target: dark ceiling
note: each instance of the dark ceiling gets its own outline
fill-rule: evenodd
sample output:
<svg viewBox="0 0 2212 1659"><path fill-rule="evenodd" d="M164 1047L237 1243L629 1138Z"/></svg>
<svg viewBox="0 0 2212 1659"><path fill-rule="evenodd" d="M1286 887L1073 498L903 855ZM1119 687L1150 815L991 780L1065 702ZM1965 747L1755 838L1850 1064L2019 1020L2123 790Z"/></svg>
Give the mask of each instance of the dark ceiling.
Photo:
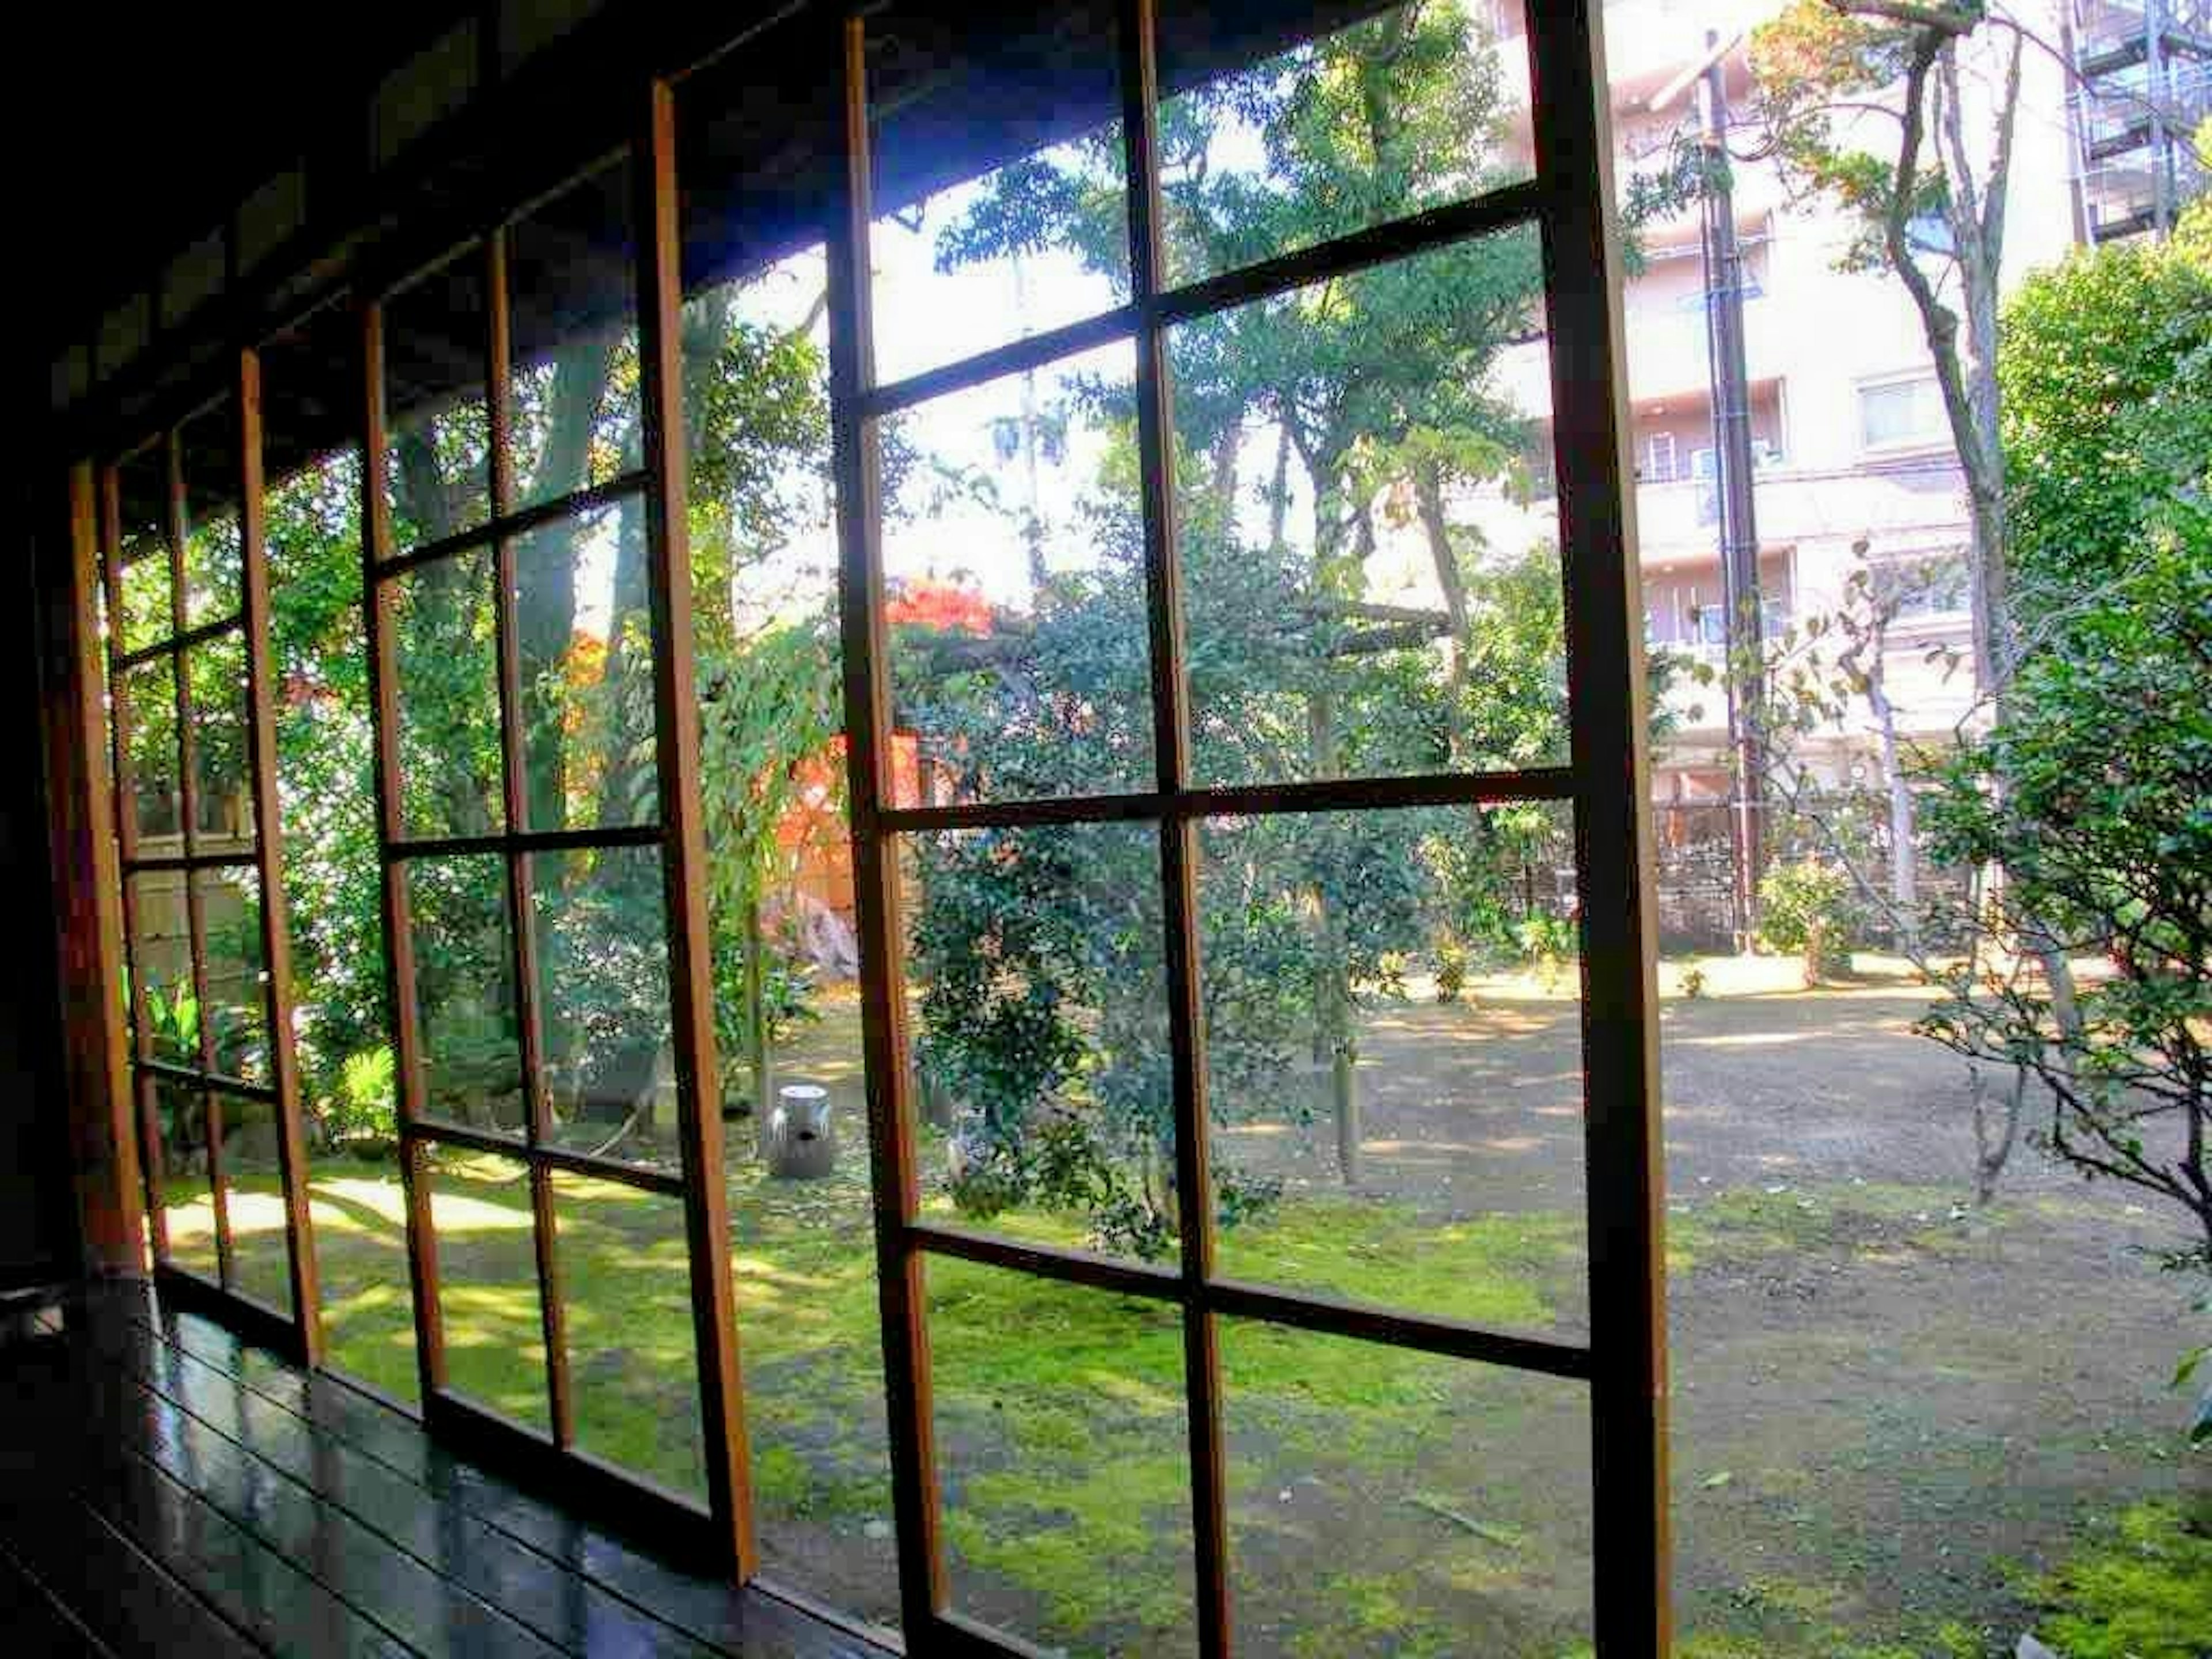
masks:
<svg viewBox="0 0 2212 1659"><path fill-rule="evenodd" d="M15 227L18 246L39 249L38 259L15 259L21 306L48 323L17 349L36 355L40 385L54 341L85 338L93 319L118 295L143 285L166 258L214 227L239 198L329 130L333 116L359 118L365 88L454 19L475 9L465 0L380 0L373 6L283 7L81 0L73 4L47 3L11 19L21 31L8 97L0 100L7 150L28 187Z"/></svg>

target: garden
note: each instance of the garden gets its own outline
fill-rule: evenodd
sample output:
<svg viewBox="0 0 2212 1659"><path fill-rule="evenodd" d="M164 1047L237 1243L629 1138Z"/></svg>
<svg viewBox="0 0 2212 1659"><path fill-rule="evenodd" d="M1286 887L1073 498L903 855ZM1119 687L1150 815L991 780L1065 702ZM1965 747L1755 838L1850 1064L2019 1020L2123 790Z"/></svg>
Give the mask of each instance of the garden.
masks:
<svg viewBox="0 0 2212 1659"><path fill-rule="evenodd" d="M1989 688L1991 719L1951 749L1911 760L1929 863L1974 875L1966 910L1903 924L1857 862L1865 850L1802 823L1771 878L1760 953L1662 963L1679 1623L1698 1659L2008 1654L2031 1628L2069 1659L2191 1659L2212 1628L2212 1498L2190 1364L2212 1261L2212 224L2166 252L2098 252L2029 285L2002 377L2016 514L1978 557L2008 561L2042 621ZM866 1619L896 1617L844 774L821 254L817 247L702 288L687 300L682 351L717 1042L739 1342L762 1544L770 1572ZM1578 1340L1587 1334L1582 1053L1571 833L1545 804L1272 814L1226 811L1197 826L1194 878L1220 1270L1240 1279ZM1542 518L1538 413L1515 400L1510 356L1541 347L1540 251L1533 235L1486 235L1188 323L1167 338L1193 777L1201 786L1403 775L1558 763L1568 729L1558 549L1538 532L1507 544L1481 526ZM1261 1654L1568 1658L1587 1640L1592 1594L1586 1400L1575 1384L1237 1319L1223 1322L1231 1589L1243 1647ZM1008 802L1149 788L1156 777L1133 353L1125 344L921 402L881 423L894 790L902 805ZM1159 832L1149 824L916 831L896 862L926 1215L1003 1236L1170 1261L1179 1248ZM926 1287L953 1605L1071 1653L1194 1650L1182 1340L1174 1306L933 1257ZM412 1316L396 1162L354 454L281 479L268 501L295 1032L312 1120L311 1201L331 1363L399 1400L416 1393ZM652 820L658 777L643 514L622 501L535 530L517 548L523 778L504 787L494 594L483 556L435 561L393 583L401 814L410 836L481 835L519 800L528 828L597 830ZM426 1113L480 1133L510 1133L534 1091L572 1151L672 1167L674 1123L659 855L648 847L542 855L532 862L539 1042L517 1037L510 892L496 857L410 860ZM1232 268L1512 176L1498 57L1462 7L1392 7L1378 18L1170 100L1160 115L1171 261L1182 278ZM701 1488L694 1356L682 1207L616 1181L553 1180L579 1444L644 1478ZM1127 291L1117 131L1039 151L877 224L878 330L945 359L999 343L988 307L942 313L942 283L1043 298ZM546 1419L532 1190L521 1163L441 1147L427 1164L453 1386L524 1423ZM635 465L637 337L628 316L591 323L518 359L511 462L526 500L550 499ZM396 414L386 490L403 545L450 538L480 519L489 425L481 392ZM1767 716L1777 768L1864 693L1878 595L1820 638L1778 641ZM289 1294L266 1123L231 1125L224 1155L239 1281L273 1302ZM250 1007L203 1009L142 950L153 1001L180 1054L209 1023L227 1072L267 1074ZM763 1131L791 1084L826 1091L834 1165L815 1180L772 1174ZM191 1112L165 1115L170 1247L186 1263L213 1260ZM252 894L211 912L212 983L250 983ZM1631 191L1629 225L1680 208L1701 187L1680 168ZM2106 377L2095 408L2038 373L2059 362Z"/></svg>

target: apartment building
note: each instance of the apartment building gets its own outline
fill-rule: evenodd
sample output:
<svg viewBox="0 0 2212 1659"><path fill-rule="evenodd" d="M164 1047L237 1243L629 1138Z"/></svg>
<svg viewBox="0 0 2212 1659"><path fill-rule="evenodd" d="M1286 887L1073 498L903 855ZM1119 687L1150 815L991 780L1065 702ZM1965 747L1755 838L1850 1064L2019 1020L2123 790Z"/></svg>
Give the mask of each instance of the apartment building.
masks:
<svg viewBox="0 0 2212 1659"><path fill-rule="evenodd" d="M1894 603L1884 677L1905 737L1937 737L1972 717L1965 489L1920 319L1903 287L1884 270L1849 268L1853 226L1827 201L1795 198L1752 126L1748 31L1780 9L1774 0L1618 0L1604 9L1618 174L1656 172L1698 116L1683 76L1708 58L1707 31L1718 37L1723 89L1730 109L1734 218L1743 260L1745 351L1762 602L1769 636L1844 606L1854 574L1863 570ZM1724 615L1705 260L1700 216L1695 207L1644 226L1625 301L1641 564L1649 643L1717 669L1723 660ZM2060 55L2034 48L2024 59L2004 269L2006 287L2064 255L2079 236L2080 152L2070 76ZM1668 694L1674 726L1652 768L1660 799L1719 800L1729 793L1726 700L1721 686L1678 673ZM1803 751L1818 775L1836 783L1880 779L1875 716L1861 702L1840 726L1812 737ZM1543 422L1549 396L1541 345L1520 347L1500 373L1505 394ZM1556 510L1540 488L1536 501L1486 508L1486 532L1501 546L1547 530ZM1986 124L1991 76L1968 75L1968 135ZM2071 15L2069 0L2054 0L2048 35L2057 41ZM1518 7L1498 8L1503 35L1518 29Z"/></svg>

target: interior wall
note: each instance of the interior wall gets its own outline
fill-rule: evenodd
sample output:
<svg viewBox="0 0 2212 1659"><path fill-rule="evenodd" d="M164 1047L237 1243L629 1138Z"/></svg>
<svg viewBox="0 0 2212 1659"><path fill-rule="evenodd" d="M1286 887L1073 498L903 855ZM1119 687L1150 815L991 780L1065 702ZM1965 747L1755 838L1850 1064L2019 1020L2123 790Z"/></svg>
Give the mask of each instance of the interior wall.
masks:
<svg viewBox="0 0 2212 1659"><path fill-rule="evenodd" d="M0 587L0 868L6 875L6 939L0 951L0 1289L72 1276L81 1268L82 1254L69 1152L66 1091L63 1082L58 951L46 802L34 563L26 538L18 538L4 563L4 587ZM9 503L18 526L35 522L30 502L19 493Z"/></svg>

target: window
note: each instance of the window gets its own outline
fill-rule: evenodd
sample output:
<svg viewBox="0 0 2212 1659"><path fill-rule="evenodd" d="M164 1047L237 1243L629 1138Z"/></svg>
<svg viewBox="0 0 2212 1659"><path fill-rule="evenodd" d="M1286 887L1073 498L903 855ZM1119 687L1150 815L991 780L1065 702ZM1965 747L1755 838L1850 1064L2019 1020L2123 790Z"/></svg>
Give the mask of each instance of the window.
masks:
<svg viewBox="0 0 2212 1659"><path fill-rule="evenodd" d="M1965 616L1971 601L1971 574L1964 552L1956 550L1936 554L1891 557L1875 563L1871 574L1876 599L1888 607L1894 621L1908 622Z"/></svg>
<svg viewBox="0 0 2212 1659"><path fill-rule="evenodd" d="M246 1306L285 1295L298 1346L370 1376L410 1361L430 1431L532 1466L747 1581L766 1575L902 1632L910 1651L1340 1652L1369 1638L1346 1541L1409 1602L1392 1636L1437 1647L1474 1628L1503 1656L1656 1652L1664 1601L1663 1360L1643 895L1620 847L1637 839L1630 629L1593 41L1556 9L1152 5L1094 0L1035 10L902 0L787 23L791 58L738 52L653 95L647 136L343 307L266 418L251 349L218 415L117 465L107 564L140 1103L154 1146L177 1149L163 1273ZM1419 1028L1454 998L1472 932L1540 942L1556 977L1516 1042L1537 1085L1503 1090ZM297 1151L304 1118L357 1109L396 1152L376 1175L338 1141L313 1204ZM295 896L319 967L376 956L383 974L293 1001L285 906ZM270 568L289 580L281 716L268 661ZM762 66L813 56L812 92L747 84ZM1528 501L1517 454L1541 442L1559 499ZM316 1221L338 1298L312 1295ZM1419 1097L1434 1133L1397 1132Z"/></svg>
<svg viewBox="0 0 2212 1659"><path fill-rule="evenodd" d="M1659 431L1648 434L1642 443L1639 482L1650 483L1673 482L1677 477L1677 455L1675 434L1670 431Z"/></svg>
<svg viewBox="0 0 2212 1659"><path fill-rule="evenodd" d="M1857 390L1861 446L1871 451L1936 445L1947 441L1948 428L1938 385L1932 374L1863 384Z"/></svg>

